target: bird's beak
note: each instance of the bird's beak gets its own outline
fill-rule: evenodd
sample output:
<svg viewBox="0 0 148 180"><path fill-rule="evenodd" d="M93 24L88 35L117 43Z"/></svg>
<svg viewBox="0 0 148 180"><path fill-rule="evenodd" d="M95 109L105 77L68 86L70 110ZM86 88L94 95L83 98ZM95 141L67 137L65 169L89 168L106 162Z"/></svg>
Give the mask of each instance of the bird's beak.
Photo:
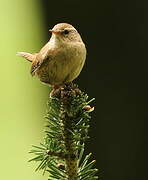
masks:
<svg viewBox="0 0 148 180"><path fill-rule="evenodd" d="M56 30L50 29L49 32L54 33L56 36L56 34L60 34L62 32L60 30Z"/></svg>

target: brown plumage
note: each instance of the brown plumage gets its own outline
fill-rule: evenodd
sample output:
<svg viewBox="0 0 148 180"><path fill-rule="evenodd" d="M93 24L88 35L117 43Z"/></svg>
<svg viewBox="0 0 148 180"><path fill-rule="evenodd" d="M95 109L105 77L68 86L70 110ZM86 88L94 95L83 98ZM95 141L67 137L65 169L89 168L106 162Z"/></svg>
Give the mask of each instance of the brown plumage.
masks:
<svg viewBox="0 0 148 180"><path fill-rule="evenodd" d="M37 76L42 82L53 85L60 85L66 83L72 82L80 73L84 64L86 57L86 49L84 44L79 34L75 28L71 25L66 23L60 23L56 25L55 25L52 30L49 31L53 34L52 35L49 41L39 52L34 54L22 52L18 52L18 56L19 55L23 57L29 61L32 62L31 69L31 74Z"/></svg>

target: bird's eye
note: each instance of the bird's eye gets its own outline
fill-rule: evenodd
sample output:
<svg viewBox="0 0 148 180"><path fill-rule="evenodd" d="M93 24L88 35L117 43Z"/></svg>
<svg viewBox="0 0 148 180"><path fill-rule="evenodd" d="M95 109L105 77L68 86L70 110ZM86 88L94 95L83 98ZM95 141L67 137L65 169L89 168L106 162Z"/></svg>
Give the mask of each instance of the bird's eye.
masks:
<svg viewBox="0 0 148 180"><path fill-rule="evenodd" d="M64 30L63 32L65 35L69 34L69 31L68 30Z"/></svg>

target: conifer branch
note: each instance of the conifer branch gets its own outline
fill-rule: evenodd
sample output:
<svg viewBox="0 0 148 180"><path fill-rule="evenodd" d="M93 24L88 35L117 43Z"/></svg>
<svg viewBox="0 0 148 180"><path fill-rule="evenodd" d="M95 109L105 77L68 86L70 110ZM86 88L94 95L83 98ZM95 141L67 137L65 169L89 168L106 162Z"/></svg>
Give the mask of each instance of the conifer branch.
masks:
<svg viewBox="0 0 148 180"><path fill-rule="evenodd" d="M48 111L46 116L47 122L46 129L45 131L46 135L44 139L44 143L39 146L33 146L33 150L30 151L30 153L34 153L35 157L29 161L39 161L40 163L36 170L43 170L43 173L49 172L49 180L58 180L56 179L65 180L94 180L99 178L95 175L98 170L92 168L95 162L96 161L89 161L91 154L87 155L83 160L84 146L85 141L88 137L88 131L90 119L89 113L95 109L91 108L89 104L92 100L88 101L88 96L79 90L77 86L72 84L70 84L63 87L57 90L52 97L49 97L48 107Z"/></svg>

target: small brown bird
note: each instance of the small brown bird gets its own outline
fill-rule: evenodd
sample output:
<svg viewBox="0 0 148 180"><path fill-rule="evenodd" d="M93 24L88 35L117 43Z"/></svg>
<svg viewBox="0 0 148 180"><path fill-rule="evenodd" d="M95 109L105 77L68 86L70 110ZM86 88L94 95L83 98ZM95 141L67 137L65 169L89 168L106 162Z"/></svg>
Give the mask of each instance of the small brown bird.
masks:
<svg viewBox="0 0 148 180"><path fill-rule="evenodd" d="M82 69L85 62L86 56L86 50L85 45L82 40L80 35L76 29L71 25L66 23L59 23L52 28L54 29L49 30L52 34L52 35L49 41L39 52L40 53L35 53L33 54L25 52L19 52L16 54L23 57L32 63L31 70L31 74L37 76L40 80L41 81L48 84L56 86L61 85L72 82L80 73Z"/></svg>

